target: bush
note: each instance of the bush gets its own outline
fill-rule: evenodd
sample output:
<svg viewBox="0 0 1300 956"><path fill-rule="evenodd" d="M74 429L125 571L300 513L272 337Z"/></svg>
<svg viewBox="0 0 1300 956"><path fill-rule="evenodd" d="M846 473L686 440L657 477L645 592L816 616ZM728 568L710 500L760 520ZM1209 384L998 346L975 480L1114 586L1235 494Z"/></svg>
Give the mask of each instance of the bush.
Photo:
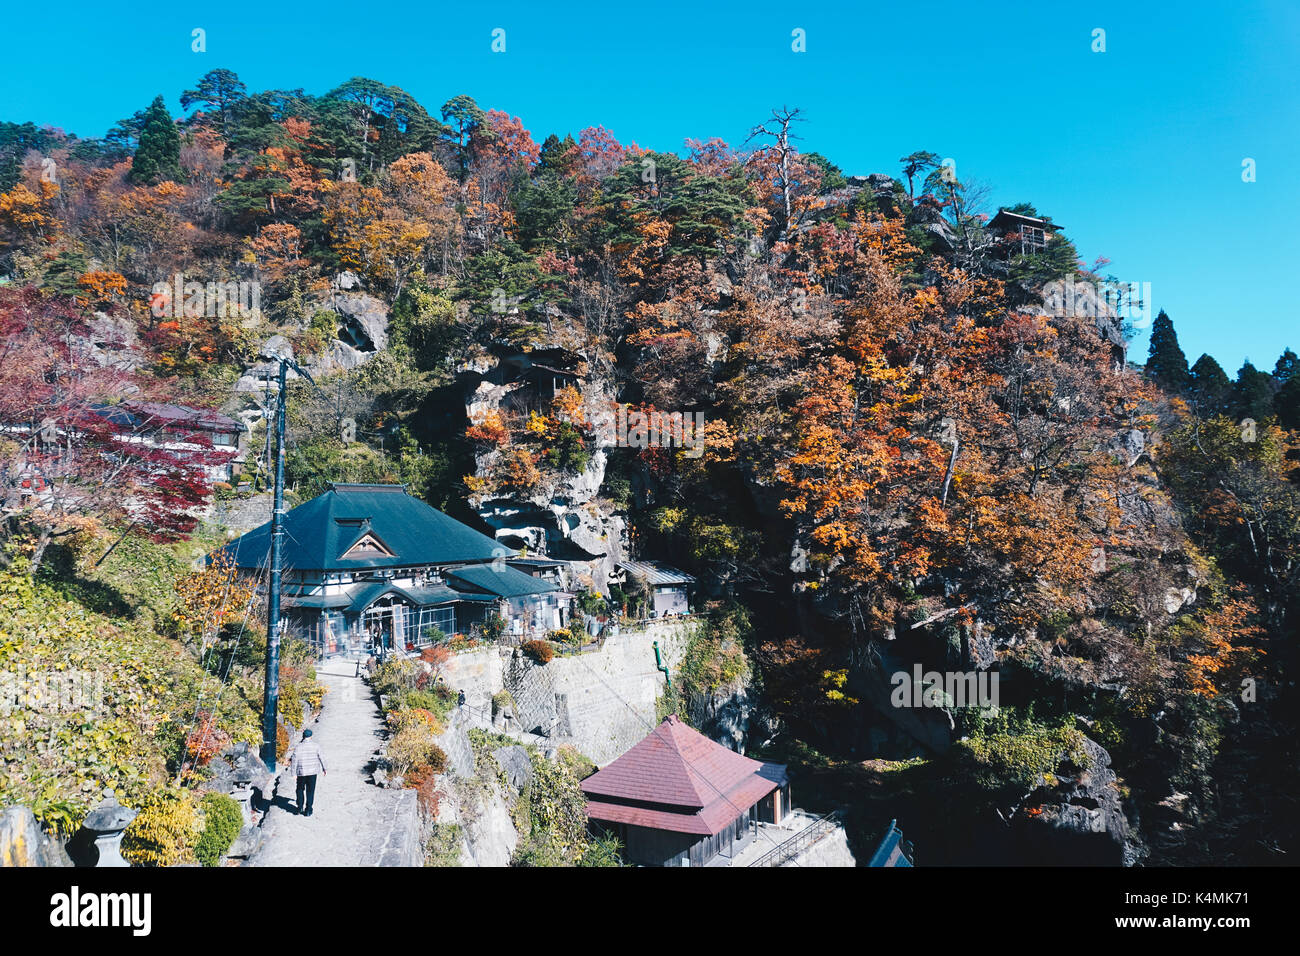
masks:
<svg viewBox="0 0 1300 956"><path fill-rule="evenodd" d="M400 698L403 707L423 709L428 711L440 721L444 721L451 709L456 698L448 688L440 685L431 690L420 690L408 692Z"/></svg>
<svg viewBox="0 0 1300 956"><path fill-rule="evenodd" d="M460 867L461 829L458 824L434 824L425 851L425 865L435 867Z"/></svg>
<svg viewBox="0 0 1300 956"><path fill-rule="evenodd" d="M579 643L577 635L582 632L569 629L557 629L551 631L548 636L550 641L557 643L570 643L574 644Z"/></svg>
<svg viewBox="0 0 1300 956"><path fill-rule="evenodd" d="M440 723L435 714L424 708L404 708L392 711L387 716L387 722L391 731L395 734L410 727L416 727L428 729L430 733L435 735L441 732Z"/></svg>
<svg viewBox="0 0 1300 956"><path fill-rule="evenodd" d="M445 772L447 759L445 753L435 742L437 723L432 714L421 710L403 710L390 715L389 722L395 731L388 744L386 754L390 769L395 774L407 779L413 772L420 771L439 773Z"/></svg>
<svg viewBox="0 0 1300 956"><path fill-rule="evenodd" d="M416 790L418 803L425 819L430 820L436 818L440 796L436 783L438 774L445 772L445 756L440 748L435 748L437 752L434 764L418 767L407 774L403 782L405 788Z"/></svg>
<svg viewBox="0 0 1300 956"><path fill-rule="evenodd" d="M225 854L238 835L243 825L243 817L237 802L225 794L213 792L204 795L201 802L205 823L195 848L195 854L201 864L209 867L218 865L221 856Z"/></svg>
<svg viewBox="0 0 1300 956"><path fill-rule="evenodd" d="M121 849L123 857L133 865L163 867L192 861L193 849L199 837L198 820L193 793L186 791L161 790L146 797L139 809L139 813L125 831Z"/></svg>
<svg viewBox="0 0 1300 956"><path fill-rule="evenodd" d="M372 685L376 692L384 696L398 697L408 691L416 690L416 683L422 670L420 664L410 659L393 657L386 660L375 669L371 678Z"/></svg>
<svg viewBox="0 0 1300 956"><path fill-rule="evenodd" d="M541 640L531 640L524 643L521 648L525 655L540 665L544 665L554 658L555 652L554 648L549 642Z"/></svg>
<svg viewBox="0 0 1300 956"><path fill-rule="evenodd" d="M620 867L624 865L621 858L623 847L617 837L609 836L591 841L578 858L577 865L581 867Z"/></svg>
<svg viewBox="0 0 1300 956"><path fill-rule="evenodd" d="M509 709L513 711L515 704L512 696L508 690L503 689L491 698L492 714L495 716Z"/></svg>

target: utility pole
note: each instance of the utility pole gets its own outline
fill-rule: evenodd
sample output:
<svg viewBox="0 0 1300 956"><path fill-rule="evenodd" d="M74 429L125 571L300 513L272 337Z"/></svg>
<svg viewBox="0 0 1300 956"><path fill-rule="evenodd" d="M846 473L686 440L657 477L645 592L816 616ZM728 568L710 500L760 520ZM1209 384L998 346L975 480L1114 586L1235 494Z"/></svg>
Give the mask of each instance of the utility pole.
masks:
<svg viewBox="0 0 1300 956"><path fill-rule="evenodd" d="M277 759L278 663L279 657L284 499L286 392L288 361L281 357L278 376L278 391L275 416L276 448L271 544L266 663L264 687L262 759L270 771L275 772Z"/></svg>
<svg viewBox="0 0 1300 956"><path fill-rule="evenodd" d="M285 440L287 395L287 372L290 366L320 392L312 376L291 358L281 357L279 361L278 388L275 416L276 452L271 540L269 592L267 615L267 646L264 688L261 757L270 771L275 772L277 759L278 671L283 561Z"/></svg>

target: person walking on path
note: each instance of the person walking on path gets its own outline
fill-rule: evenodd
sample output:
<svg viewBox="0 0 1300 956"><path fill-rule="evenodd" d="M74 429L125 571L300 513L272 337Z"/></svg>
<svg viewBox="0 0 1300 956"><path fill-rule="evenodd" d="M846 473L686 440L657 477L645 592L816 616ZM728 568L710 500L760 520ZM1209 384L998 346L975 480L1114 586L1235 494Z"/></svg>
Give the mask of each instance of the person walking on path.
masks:
<svg viewBox="0 0 1300 956"><path fill-rule="evenodd" d="M296 749L290 771L296 776L296 800L297 812L306 816L312 816L317 775L327 773L322 754L318 745L312 738L312 731L308 729L303 732L303 738Z"/></svg>

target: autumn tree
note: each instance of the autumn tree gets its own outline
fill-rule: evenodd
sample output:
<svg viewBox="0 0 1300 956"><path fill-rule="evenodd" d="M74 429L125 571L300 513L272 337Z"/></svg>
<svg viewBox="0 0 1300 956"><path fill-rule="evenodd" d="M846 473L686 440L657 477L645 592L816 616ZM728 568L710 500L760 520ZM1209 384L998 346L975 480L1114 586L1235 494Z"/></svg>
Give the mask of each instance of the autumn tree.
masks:
<svg viewBox="0 0 1300 956"><path fill-rule="evenodd" d="M157 441L158 424L121 401L138 403L158 394L158 387L139 374L114 365L100 365L87 354L91 339L86 316L69 301L52 299L30 289L0 289L0 423L0 497L5 537L11 540L30 534L32 567L38 567L50 542L98 524L132 523L161 538L187 534L197 523L196 511L210 491L206 468L225 460L230 453L215 451L208 440L193 434Z"/></svg>

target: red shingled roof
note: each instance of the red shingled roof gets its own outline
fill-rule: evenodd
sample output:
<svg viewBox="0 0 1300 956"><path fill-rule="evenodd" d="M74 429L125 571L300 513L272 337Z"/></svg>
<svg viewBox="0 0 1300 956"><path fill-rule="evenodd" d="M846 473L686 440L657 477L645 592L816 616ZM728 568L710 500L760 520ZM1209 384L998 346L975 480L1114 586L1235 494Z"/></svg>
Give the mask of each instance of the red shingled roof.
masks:
<svg viewBox="0 0 1300 956"><path fill-rule="evenodd" d="M709 836L720 831L742 813L786 781L785 765L764 763L733 752L669 716L650 735L606 767L581 782L588 799L588 814L592 819Z"/></svg>

